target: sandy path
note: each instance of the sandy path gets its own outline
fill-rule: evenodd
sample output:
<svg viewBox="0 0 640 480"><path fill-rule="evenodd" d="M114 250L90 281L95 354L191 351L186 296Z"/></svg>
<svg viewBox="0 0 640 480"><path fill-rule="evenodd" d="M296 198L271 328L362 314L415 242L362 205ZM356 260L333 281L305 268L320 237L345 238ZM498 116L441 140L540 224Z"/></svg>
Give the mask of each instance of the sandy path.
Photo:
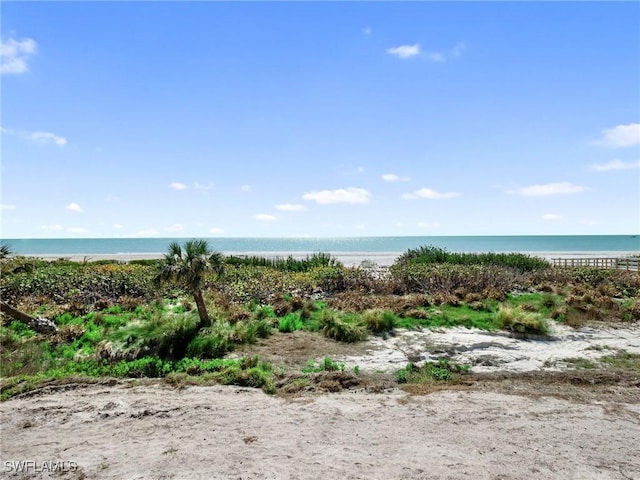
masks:
<svg viewBox="0 0 640 480"><path fill-rule="evenodd" d="M443 391L424 396L410 396L401 391L379 394L351 392L303 397L291 400L266 395L260 391L235 387L191 387L178 391L160 384L129 387L121 384L113 386L95 385L14 399L0 404L2 431L2 478L179 479L321 479L621 479L640 478L640 404L599 401L576 403L555 398L508 395L487 391ZM61 475L10 473L7 462L19 460L78 462L79 470Z"/></svg>

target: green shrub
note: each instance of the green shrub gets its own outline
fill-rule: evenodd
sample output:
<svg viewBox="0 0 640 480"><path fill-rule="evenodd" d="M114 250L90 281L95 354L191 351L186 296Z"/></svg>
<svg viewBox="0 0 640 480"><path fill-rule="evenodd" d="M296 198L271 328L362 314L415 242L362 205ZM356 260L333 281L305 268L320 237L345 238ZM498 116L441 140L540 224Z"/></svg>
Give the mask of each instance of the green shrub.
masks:
<svg viewBox="0 0 640 480"><path fill-rule="evenodd" d="M355 323L354 321L347 321L343 316L341 317L337 312L330 310L323 310L319 320L319 327L325 336L338 341L351 343L366 339L367 335L366 329L363 325Z"/></svg>
<svg viewBox="0 0 640 480"><path fill-rule="evenodd" d="M333 257L327 253L322 252L309 255L302 259L296 259L292 256L285 258L275 257L277 258L269 258L258 256L227 256L225 260L226 265L263 267L267 267L279 270L285 272L306 272L317 267L332 267L342 265Z"/></svg>
<svg viewBox="0 0 640 480"><path fill-rule="evenodd" d="M410 249L398 258L395 263L397 265L420 264L447 264L470 265L478 265L508 267L521 272L527 272L550 268L551 264L543 258L535 257L519 253L463 253L449 252L445 249L433 246L422 246L414 249Z"/></svg>

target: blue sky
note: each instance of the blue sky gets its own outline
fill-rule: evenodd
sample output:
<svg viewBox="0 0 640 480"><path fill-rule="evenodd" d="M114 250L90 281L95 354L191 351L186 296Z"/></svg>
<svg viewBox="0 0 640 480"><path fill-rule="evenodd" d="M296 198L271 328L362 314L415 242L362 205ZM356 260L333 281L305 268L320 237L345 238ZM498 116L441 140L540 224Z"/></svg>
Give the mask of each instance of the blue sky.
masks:
<svg viewBox="0 0 640 480"><path fill-rule="evenodd" d="M1 148L2 158L1 222L3 238L285 236L623 234L640 232L640 5L636 2L475 2L471 3L393 2L228 2L2 2Z"/></svg>

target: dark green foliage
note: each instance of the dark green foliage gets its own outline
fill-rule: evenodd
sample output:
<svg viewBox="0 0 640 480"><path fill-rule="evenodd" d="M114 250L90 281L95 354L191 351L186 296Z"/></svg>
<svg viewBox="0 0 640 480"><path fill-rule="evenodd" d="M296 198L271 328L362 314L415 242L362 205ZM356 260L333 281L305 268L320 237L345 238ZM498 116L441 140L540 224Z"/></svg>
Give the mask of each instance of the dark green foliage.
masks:
<svg viewBox="0 0 640 480"><path fill-rule="evenodd" d="M338 266L342 265L337 260L327 253L320 252L309 255L302 259L297 259L290 255L286 259L278 257L274 258L269 258L258 256L229 256L225 258L225 262L229 265L241 265L248 266L267 267L286 272L306 272L316 267Z"/></svg>
<svg viewBox="0 0 640 480"><path fill-rule="evenodd" d="M526 272L550 268L550 263L544 259L519 253L467 253L449 252L445 249L433 246L422 246L414 249L410 249L397 259L396 265L422 264L420 265L435 264L478 265L508 267L520 272Z"/></svg>
<svg viewBox="0 0 640 480"><path fill-rule="evenodd" d="M0 279L0 296L9 303L17 303L23 297L37 297L54 304L75 303L92 306L100 299L111 299L116 301L124 296L152 298L159 292L152 285L153 271L151 267L120 264L97 265L92 263L67 262L36 262L29 264L30 268L11 274L2 275Z"/></svg>

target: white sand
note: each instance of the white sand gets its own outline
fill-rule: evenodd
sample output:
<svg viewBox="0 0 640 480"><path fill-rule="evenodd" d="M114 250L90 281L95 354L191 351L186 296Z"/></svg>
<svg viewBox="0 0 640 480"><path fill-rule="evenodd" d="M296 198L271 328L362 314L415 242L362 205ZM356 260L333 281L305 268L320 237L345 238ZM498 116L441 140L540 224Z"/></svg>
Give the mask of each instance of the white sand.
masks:
<svg viewBox="0 0 640 480"><path fill-rule="evenodd" d="M180 392L159 384L129 387L122 384L114 386L85 386L0 403L0 419L2 423L2 478L173 479L492 479L640 479L638 436L640 429L640 404L625 402L577 402L547 397L508 395L486 391L443 391L424 396L410 396L400 391L378 394L355 392L302 397L291 401L266 395L260 391L235 387L190 387ZM77 464L79 470L62 475L17 474L9 470L19 460L70 462Z"/></svg>
<svg viewBox="0 0 640 480"><path fill-rule="evenodd" d="M550 338L525 339L511 335L505 331L489 332L477 329L457 328L425 329L421 331L398 330L396 336L385 340L380 337L371 337L367 342L367 351L366 355L342 356L333 359L344 363L348 369L357 365L363 371L392 373L404 367L411 361L418 363L445 358L460 364L469 364L473 372L524 372L544 370L559 370L567 365L566 359L580 359L595 361L604 356L622 352L640 354L640 322L618 328L606 327L574 329L551 321L551 334Z"/></svg>

